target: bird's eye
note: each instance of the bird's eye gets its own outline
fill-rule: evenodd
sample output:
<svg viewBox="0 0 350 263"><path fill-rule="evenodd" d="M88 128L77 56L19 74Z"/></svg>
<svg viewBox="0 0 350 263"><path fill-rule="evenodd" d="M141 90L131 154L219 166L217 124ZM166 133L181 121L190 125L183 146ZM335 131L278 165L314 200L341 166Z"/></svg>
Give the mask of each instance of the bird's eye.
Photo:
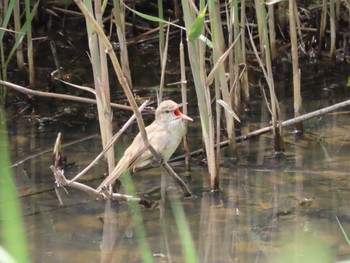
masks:
<svg viewBox="0 0 350 263"><path fill-rule="evenodd" d="M165 110L165 113L170 113L170 110Z"/></svg>

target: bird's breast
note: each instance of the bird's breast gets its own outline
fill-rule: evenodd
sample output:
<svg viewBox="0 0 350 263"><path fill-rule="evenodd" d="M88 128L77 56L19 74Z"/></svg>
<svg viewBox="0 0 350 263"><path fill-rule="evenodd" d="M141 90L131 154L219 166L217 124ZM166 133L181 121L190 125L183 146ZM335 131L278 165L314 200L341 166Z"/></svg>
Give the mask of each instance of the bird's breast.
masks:
<svg viewBox="0 0 350 263"><path fill-rule="evenodd" d="M171 123L167 128L167 133L168 135L165 142L164 143L164 149L162 154L163 160L168 161L178 147L182 139L184 132L184 128L183 123L180 119L179 121L174 121L174 123Z"/></svg>

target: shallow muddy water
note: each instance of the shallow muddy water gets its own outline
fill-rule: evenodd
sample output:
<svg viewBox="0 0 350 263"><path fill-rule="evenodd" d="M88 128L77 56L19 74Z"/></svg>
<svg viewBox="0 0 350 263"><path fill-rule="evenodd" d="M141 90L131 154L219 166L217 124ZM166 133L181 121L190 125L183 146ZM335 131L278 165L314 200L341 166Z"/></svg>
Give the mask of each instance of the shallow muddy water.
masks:
<svg viewBox="0 0 350 263"><path fill-rule="evenodd" d="M159 168L138 171L132 178L139 195L153 190L147 197L159 201L159 207L152 209L141 208L144 229L154 262L185 262L179 231L186 229L184 225L177 225L174 215L176 203L184 210L187 224L194 243L198 262L333 262L350 258L350 251L337 221L339 220L346 233L350 236L350 161L350 113L345 109L336 113L330 114L304 122L305 134L296 138L291 127L285 129L286 153L279 157L274 156L271 135L267 134L238 144L239 163L231 159L227 149L223 149L220 173L221 193L210 193L209 188L209 176L202 156L194 157L191 162L191 173L186 173L182 163L174 168L187 183L198 198L185 201L170 179L163 178ZM54 189L54 177L49 167L52 161L51 153L58 131L63 133L63 150L69 164L65 174L70 179L89 164L101 150L98 124L94 106L79 106L73 103L37 98L32 105L12 104L6 108L8 119L7 123L16 184L20 196L30 253L34 262L142 262L138 236L133 218L137 211L126 203L112 204L97 200L75 189L58 189L65 205L60 205ZM302 72L303 112L310 112L350 98L350 89L347 85L350 68L348 64L331 68L310 64L307 71ZM245 115L242 130L243 134L269 125L267 108L262 103L262 96L259 90L252 90L251 112ZM135 63L134 70L145 73L135 78L135 86L146 91L141 96L155 96L155 90L145 88L158 83L159 77L148 56L145 64ZM288 74L276 74L276 84L280 98L282 115L287 119L292 117L293 112L291 88ZM201 145L200 123L194 100L193 87L190 87L189 113L195 120L189 127L190 149L197 150ZM96 187L102 179L105 171L104 163L100 162L81 181ZM118 143L117 151L122 151L131 141L138 129L134 125ZM115 131L127 120L128 114L115 113ZM179 88L168 88L165 95L175 100L180 97ZM159 189L161 182L165 182L165 196ZM150 122L153 117L148 115L145 121ZM172 203L173 199L180 201Z"/></svg>

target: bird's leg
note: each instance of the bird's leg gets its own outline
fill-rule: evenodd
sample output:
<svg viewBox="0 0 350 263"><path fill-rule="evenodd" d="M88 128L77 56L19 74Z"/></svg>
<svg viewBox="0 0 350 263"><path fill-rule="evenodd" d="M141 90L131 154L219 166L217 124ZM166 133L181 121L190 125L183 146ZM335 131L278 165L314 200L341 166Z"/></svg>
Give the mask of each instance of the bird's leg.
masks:
<svg viewBox="0 0 350 263"><path fill-rule="evenodd" d="M107 187L103 186L103 187L97 190L105 200L111 200L112 198L112 194L114 194L110 191L109 190Z"/></svg>
<svg viewBox="0 0 350 263"><path fill-rule="evenodd" d="M161 156L159 160L157 160L159 164L159 165L163 167L163 166L165 162L163 158Z"/></svg>
<svg viewBox="0 0 350 263"><path fill-rule="evenodd" d="M187 185L182 179L183 178L179 177L177 173L175 173L168 163L161 158L159 161L160 166L164 169L167 174L172 178L181 189L185 198L192 198L193 196Z"/></svg>

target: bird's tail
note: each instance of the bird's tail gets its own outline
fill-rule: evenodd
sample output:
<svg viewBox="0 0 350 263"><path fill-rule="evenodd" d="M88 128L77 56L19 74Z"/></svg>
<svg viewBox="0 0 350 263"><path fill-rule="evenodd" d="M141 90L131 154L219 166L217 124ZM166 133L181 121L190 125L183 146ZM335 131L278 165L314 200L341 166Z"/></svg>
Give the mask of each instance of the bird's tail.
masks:
<svg viewBox="0 0 350 263"><path fill-rule="evenodd" d="M127 170L128 164L124 162L123 161L123 157L118 163L117 165L112 171L103 181L98 187L97 190L99 191L104 188L106 188L112 184Z"/></svg>

